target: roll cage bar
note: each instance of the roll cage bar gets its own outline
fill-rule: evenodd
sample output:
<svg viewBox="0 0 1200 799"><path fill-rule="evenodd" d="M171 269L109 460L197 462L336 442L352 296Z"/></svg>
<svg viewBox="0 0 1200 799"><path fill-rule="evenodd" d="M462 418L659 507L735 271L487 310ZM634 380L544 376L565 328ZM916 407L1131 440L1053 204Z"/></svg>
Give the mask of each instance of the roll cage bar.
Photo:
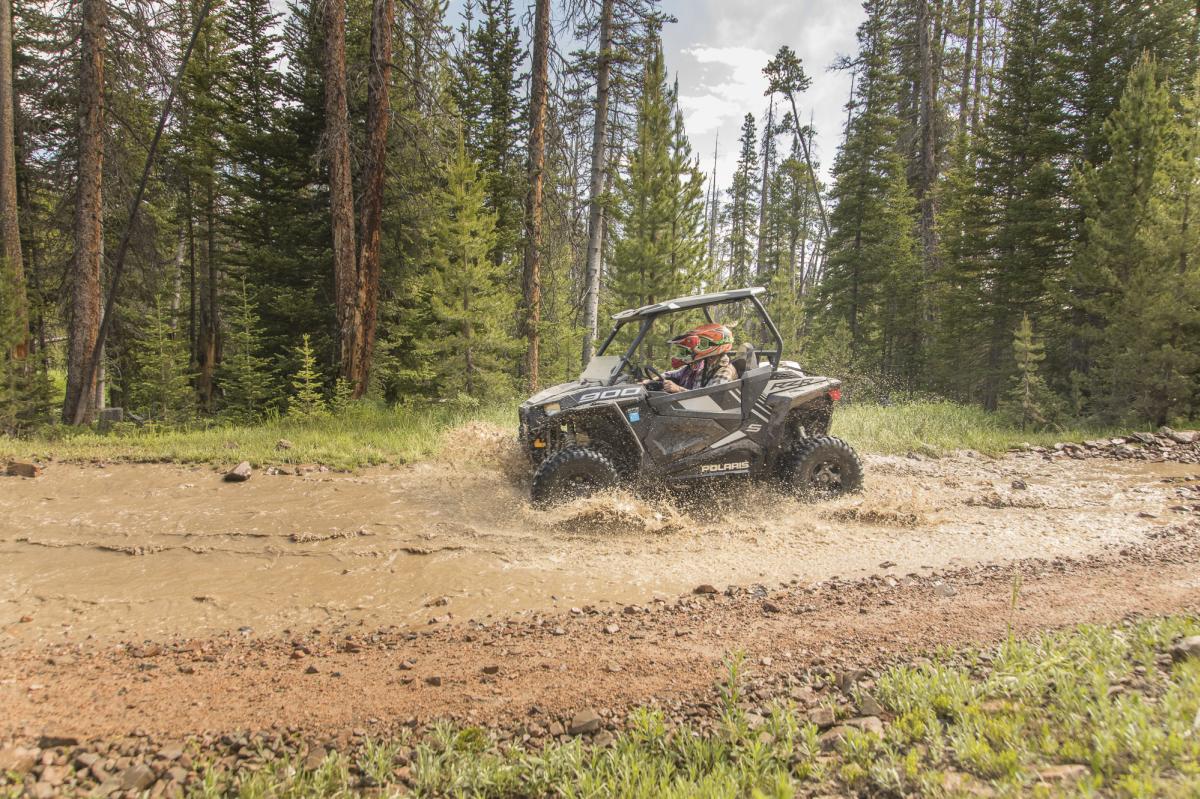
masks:
<svg viewBox="0 0 1200 799"><path fill-rule="evenodd" d="M640 320L640 326L636 336L620 359L618 367L613 370L606 385L613 385L623 370L632 363L632 358L657 318L689 310L694 307L666 308L660 312L623 318L622 314L617 315L615 324L607 337L597 351L597 356L603 355L611 344L622 327L636 320ZM710 312L710 307L745 302L751 303L775 344L775 350L762 350L757 353L767 357L773 369L777 369L783 353L783 339L764 306L759 298L760 293L756 292L748 295L717 299L700 306L708 323L715 322Z"/></svg>

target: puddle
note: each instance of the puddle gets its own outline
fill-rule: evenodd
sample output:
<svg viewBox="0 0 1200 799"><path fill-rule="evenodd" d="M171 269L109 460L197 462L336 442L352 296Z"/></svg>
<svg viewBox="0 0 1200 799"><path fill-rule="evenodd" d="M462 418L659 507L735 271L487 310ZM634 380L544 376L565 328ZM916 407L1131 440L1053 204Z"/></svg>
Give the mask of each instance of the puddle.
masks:
<svg viewBox="0 0 1200 799"><path fill-rule="evenodd" d="M896 574L1002 559L1086 554L1114 543L1132 542L1180 515L1169 510L1200 476L1196 465L1041 460L1036 457L919 459L866 457L867 490L859 496L808 505L744 483L698 496L644 497L620 491L541 513L525 503L527 470L507 440L484 427L464 432L457 446L437 461L355 474L268 475L259 471L247 484L225 484L215 470L161 465L51 466L38 480L0 478L0 648L40 641L164 638L250 627L256 636L296 628L351 625L421 627L447 612L457 619L588 604L639 602L686 592L695 586L818 580L874 573L885 560Z"/></svg>

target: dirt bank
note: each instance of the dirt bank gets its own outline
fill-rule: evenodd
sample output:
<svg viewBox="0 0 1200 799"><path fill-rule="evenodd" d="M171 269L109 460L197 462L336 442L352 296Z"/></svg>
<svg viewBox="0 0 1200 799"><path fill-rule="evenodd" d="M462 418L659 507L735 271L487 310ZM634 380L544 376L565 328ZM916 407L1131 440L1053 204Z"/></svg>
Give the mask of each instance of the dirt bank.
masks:
<svg viewBox="0 0 1200 799"><path fill-rule="evenodd" d="M698 584L729 585L808 583L887 572L905 574L1027 558L1095 554L1115 545L1136 544L1189 513L1199 498L1197 465L1046 458L1036 453L996 459L966 456L946 458L867 457L868 491L834 503L803 504L766 489L735 486L703 497L646 499L617 493L544 513L529 509L519 467L488 439L468 438L441 461L362 473L257 474L247 483L227 484L212 469L154 465L52 465L38 479L0 478L0 651L64 642L104 643L202 636L246 627L250 636L280 635L285 630L390 626L423 630L431 620L496 619L519 613L593 605L605 609L676 596Z"/></svg>

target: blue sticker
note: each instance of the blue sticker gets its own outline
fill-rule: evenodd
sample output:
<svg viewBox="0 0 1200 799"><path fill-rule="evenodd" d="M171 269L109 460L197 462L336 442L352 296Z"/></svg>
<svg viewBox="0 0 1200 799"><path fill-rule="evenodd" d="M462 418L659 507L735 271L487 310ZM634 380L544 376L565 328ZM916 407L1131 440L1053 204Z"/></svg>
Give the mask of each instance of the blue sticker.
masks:
<svg viewBox="0 0 1200 799"><path fill-rule="evenodd" d="M640 421L640 412L637 410L630 410L628 413L628 418L631 423Z"/></svg>

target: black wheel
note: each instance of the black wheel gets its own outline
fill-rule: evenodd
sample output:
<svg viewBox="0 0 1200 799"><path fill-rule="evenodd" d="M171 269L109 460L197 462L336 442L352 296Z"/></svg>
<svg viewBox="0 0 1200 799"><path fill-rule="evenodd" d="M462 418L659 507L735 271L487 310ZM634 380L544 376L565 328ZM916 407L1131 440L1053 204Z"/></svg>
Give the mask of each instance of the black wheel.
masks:
<svg viewBox="0 0 1200 799"><path fill-rule="evenodd" d="M545 506L556 502L585 497L615 484L618 479L616 469L606 456L592 449L576 446L560 450L547 457L536 470L532 479L531 500L536 506Z"/></svg>
<svg viewBox="0 0 1200 799"><path fill-rule="evenodd" d="M852 448L843 440L829 436L801 439L782 459L781 476L785 486L798 494L821 497L831 497L861 490L863 478L861 462Z"/></svg>

